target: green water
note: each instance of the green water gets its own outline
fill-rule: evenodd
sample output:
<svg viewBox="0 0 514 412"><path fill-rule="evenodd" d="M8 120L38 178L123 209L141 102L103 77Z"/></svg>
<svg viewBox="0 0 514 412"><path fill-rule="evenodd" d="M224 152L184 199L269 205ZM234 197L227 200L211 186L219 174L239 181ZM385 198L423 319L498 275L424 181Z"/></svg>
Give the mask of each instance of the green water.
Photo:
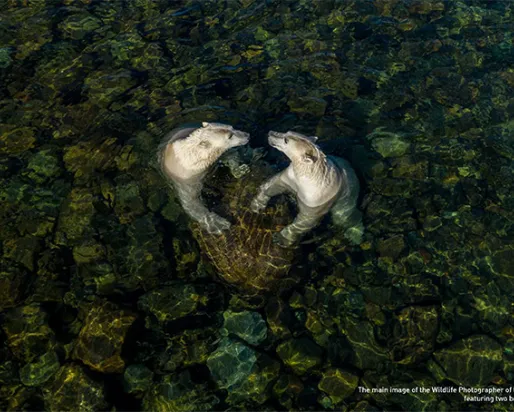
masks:
<svg viewBox="0 0 514 412"><path fill-rule="evenodd" d="M3 0L0 19L0 410L137 410L160 411L236 410L512 410L514 371L514 252L513 243L514 169L514 3L507 1L349 0L108 1L90 0ZM300 277L292 288L250 299L221 281L216 269L191 233L188 220L174 194L154 166L157 147L167 132L187 122L222 121L251 134L251 148L267 147L266 163L282 170L288 162L266 144L267 131L294 131L318 136L322 151L349 159L359 176L365 236L361 245L349 245L327 219L307 237L290 272ZM215 203L221 189L214 186L205 198ZM458 393L442 393L432 388L452 388ZM215 173L229 173L221 165Z"/></svg>

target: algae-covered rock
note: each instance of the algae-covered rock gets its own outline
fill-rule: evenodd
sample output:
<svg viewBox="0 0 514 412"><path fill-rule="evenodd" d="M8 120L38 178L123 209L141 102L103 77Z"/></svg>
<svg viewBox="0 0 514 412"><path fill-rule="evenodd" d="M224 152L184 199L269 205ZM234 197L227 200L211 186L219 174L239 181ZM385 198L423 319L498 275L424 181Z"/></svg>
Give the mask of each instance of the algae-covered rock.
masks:
<svg viewBox="0 0 514 412"><path fill-rule="evenodd" d="M239 385L232 387L227 398L227 402L233 404L248 403L253 402L260 405L267 401L271 396L273 384L279 376L280 367L280 363L264 354L257 355L257 362L253 369L246 379L242 381Z"/></svg>
<svg viewBox="0 0 514 412"><path fill-rule="evenodd" d="M0 271L0 312L9 308L15 307L21 300L28 288L27 281L28 277L27 273L23 269L14 267L9 267L5 261L0 261L0 265L7 269Z"/></svg>
<svg viewBox="0 0 514 412"><path fill-rule="evenodd" d="M325 113L327 103L324 99L315 97L300 97L297 99L288 101L288 104L291 110L291 112L302 113L318 117L322 117Z"/></svg>
<svg viewBox="0 0 514 412"><path fill-rule="evenodd" d="M393 385L398 388L408 388L411 390L407 393L394 393L390 395L389 400L394 403L400 405L405 410L427 411L440 410L444 410L444 401L441 402L439 394L429 391L422 393L414 388L429 388L434 386L433 380L426 378L424 379L418 379L413 382L408 384Z"/></svg>
<svg viewBox="0 0 514 412"><path fill-rule="evenodd" d="M321 380L318 386L320 390L326 392L330 397L333 403L336 404L342 401L346 398L352 395L356 388L359 380L359 378L350 372L336 368L331 368L324 372Z"/></svg>
<svg viewBox="0 0 514 412"><path fill-rule="evenodd" d="M74 187L63 204L59 218L56 236L57 243L68 246L83 240L93 234L93 229L91 226L91 221L95 211L94 204L94 195L89 188Z"/></svg>
<svg viewBox="0 0 514 412"><path fill-rule="evenodd" d="M345 334L352 348L351 363L360 369L373 369L377 368L377 365L387 365L389 358L387 351L377 341L371 324L367 322L352 322L347 325L345 332Z"/></svg>
<svg viewBox="0 0 514 412"><path fill-rule="evenodd" d="M181 368L186 368L194 365L205 364L209 355L216 349L218 336L216 327L211 328L193 329L188 329L175 335L168 342L168 347L159 357L159 369L165 371L174 371Z"/></svg>
<svg viewBox="0 0 514 412"><path fill-rule="evenodd" d="M39 357L53 350L55 343L55 335L53 331L49 326L47 320L47 315L38 304L32 304L15 308L8 311L3 318L2 328L7 338L7 343L14 356L21 361L28 363L34 362Z"/></svg>
<svg viewBox="0 0 514 412"><path fill-rule="evenodd" d="M21 264L31 271L34 270L36 257L39 250L39 239L31 236L27 236L25 237L3 241L3 245L5 252L5 257Z"/></svg>
<svg viewBox="0 0 514 412"><path fill-rule="evenodd" d="M277 348L277 353L284 363L290 367L296 374L303 375L311 369L320 365L322 361L322 354L323 352L321 348L311 340L307 338L301 338L297 339L291 339L281 344Z"/></svg>
<svg viewBox="0 0 514 412"><path fill-rule="evenodd" d="M394 260L398 258L404 249L405 247L405 242L403 236L397 235L386 239L380 240L377 246L378 251L382 257L388 257Z"/></svg>
<svg viewBox="0 0 514 412"><path fill-rule="evenodd" d="M220 343L218 347L207 360L207 364L213 378L219 387L228 389L241 384L246 380L251 373L257 360L257 355L255 351L242 343L232 340L228 338L224 338Z"/></svg>
<svg viewBox="0 0 514 412"><path fill-rule="evenodd" d="M367 139L371 141L371 144L374 150L381 154L384 158L394 157L398 157L403 155L410 149L410 144L397 134L392 132L388 132L379 128L367 136Z"/></svg>
<svg viewBox="0 0 514 412"><path fill-rule="evenodd" d="M433 351L436 336L439 330L439 316L436 307L424 307L411 306L403 309L396 315L396 324L393 332L394 336L392 343L393 348L392 355L394 361L404 364L416 363L428 357Z"/></svg>
<svg viewBox="0 0 514 412"><path fill-rule="evenodd" d="M12 62L12 58L10 57L11 51L9 48L3 47L4 48L0 48L0 69L3 69L9 67Z"/></svg>
<svg viewBox="0 0 514 412"><path fill-rule="evenodd" d="M28 175L29 177L37 182L43 182L53 177L55 177L61 174L62 170L59 163L59 159L53 150L49 149L39 151L31 158L26 168L30 171Z"/></svg>
<svg viewBox="0 0 514 412"><path fill-rule="evenodd" d="M10 127L5 127L3 124L0 128L0 154L4 155L9 154L13 155L22 153L34 147L36 140L35 134L33 129L28 127L22 127L18 128Z"/></svg>
<svg viewBox="0 0 514 412"><path fill-rule="evenodd" d="M62 366L57 373L51 385L44 389L44 397L46 409L53 411L69 411L73 410L88 411L92 411L103 410L107 408L107 404L104 398L104 387L103 383L98 382L89 377L81 366L71 363Z"/></svg>
<svg viewBox="0 0 514 412"><path fill-rule="evenodd" d="M145 395L142 406L142 411L155 412L162 412L177 411L192 412L202 410L212 410L219 403L219 399L210 393L206 385L194 383L191 379L190 373L187 370L177 375L165 375L160 382L153 385Z"/></svg>
<svg viewBox="0 0 514 412"><path fill-rule="evenodd" d="M305 389L302 380L298 376L291 374L281 374L277 381L273 387L273 393L275 398L285 407L289 409L293 409L292 407L293 403L301 392Z"/></svg>
<svg viewBox="0 0 514 412"><path fill-rule="evenodd" d="M67 170L73 173L76 181L84 181L90 179L94 173L98 173L105 172L116 167L114 160L119 151L119 146L116 144L117 138L107 138L101 142L91 141L86 141L80 142L74 145L68 146L64 149L64 154L63 159Z"/></svg>
<svg viewBox="0 0 514 412"><path fill-rule="evenodd" d="M120 176L116 179L117 183L115 197L115 211L119 218L121 223L127 223L132 221L135 217L144 213L145 211L145 206L140 194L140 189L138 184L127 176Z"/></svg>
<svg viewBox="0 0 514 412"><path fill-rule="evenodd" d="M121 356L121 352L128 330L137 317L125 310L120 309L115 305L106 301L97 301L88 307L88 311L74 349L73 354L74 359L80 360L90 367L100 372L107 373L119 373L123 371L125 363Z"/></svg>
<svg viewBox="0 0 514 412"><path fill-rule="evenodd" d="M253 345L257 345L266 339L267 333L267 329L265 321L258 312L248 312L250 311L238 312L227 311L223 313L224 319L224 324L223 326L226 332L233 334Z"/></svg>
<svg viewBox="0 0 514 412"><path fill-rule="evenodd" d="M289 308L282 299L275 298L270 298L266 306L265 310L267 322L270 328L271 333L278 338L285 339L291 337L291 332L288 327L289 323L290 325L291 316Z"/></svg>
<svg viewBox="0 0 514 412"><path fill-rule="evenodd" d="M138 83L137 81L132 75L130 71L121 69L117 71L110 73L111 72L93 71L85 80L85 87L90 98L93 103L103 108L106 108Z"/></svg>
<svg viewBox="0 0 514 412"><path fill-rule="evenodd" d="M140 364L134 364L127 366L124 373L123 382L126 392L131 393L143 392L147 390L152 384L153 380L153 372L149 368L144 365Z"/></svg>
<svg viewBox="0 0 514 412"><path fill-rule="evenodd" d="M84 264L93 262L100 259L105 253L103 245L97 243L89 242L88 243L76 246L73 249L73 258L77 264Z"/></svg>
<svg viewBox="0 0 514 412"><path fill-rule="evenodd" d="M2 410L6 410L19 411L24 410L28 411L35 410L43 410L44 404L40 393L39 388L29 387L19 384L13 384L9 385L4 385L0 386L0 403Z"/></svg>
<svg viewBox="0 0 514 412"><path fill-rule="evenodd" d="M65 36L75 40L80 40L91 34L102 26L102 21L88 13L84 12L82 13L74 14L70 16L66 19L60 24L60 28L65 35Z"/></svg>
<svg viewBox="0 0 514 412"><path fill-rule="evenodd" d="M232 340L228 338L224 338L220 343L218 347L207 360L207 364L213 378L220 388L224 388L229 390L228 402L232 403L253 401L258 404L264 403L271 396L271 385L277 378L280 367L279 363L265 355L256 353L253 349L240 342Z"/></svg>
<svg viewBox="0 0 514 412"><path fill-rule="evenodd" d="M436 230L441 227L443 223L442 220L439 216L427 216L425 219L423 226L423 229L429 232L435 231Z"/></svg>
<svg viewBox="0 0 514 412"><path fill-rule="evenodd" d="M42 355L35 361L27 364L20 369L20 379L24 385L31 386L39 386L49 380L57 371L60 367L60 364L57 355L54 351L50 351Z"/></svg>
<svg viewBox="0 0 514 412"><path fill-rule="evenodd" d="M213 290L212 288L199 286L190 284L175 284L175 285L164 287L147 293L140 298L138 302L139 308L145 312L154 315L159 322L167 322L181 318L191 314L195 314L202 308L206 306L210 298L210 294Z"/></svg>
<svg viewBox="0 0 514 412"><path fill-rule="evenodd" d="M459 385L480 386L487 386L500 368L503 359L501 346L494 340L487 336L483 335L475 335L457 342L447 348L434 353L434 357L446 372L447 378Z"/></svg>
<svg viewBox="0 0 514 412"><path fill-rule="evenodd" d="M118 286L124 290L132 291L142 287L144 291L154 289L157 285L159 273L163 271L169 271L169 260L164 256L163 249L163 235L158 229L155 218L152 214L144 214L146 215L131 218L133 219L128 225L115 225L112 232L106 232L106 236L124 236L124 241L113 252L112 257L115 263Z"/></svg>
<svg viewBox="0 0 514 412"><path fill-rule="evenodd" d="M514 266L512 263L514 260L514 248L507 248L500 250L496 251L493 255L485 257L494 272L495 273L501 276L509 278L514 277Z"/></svg>

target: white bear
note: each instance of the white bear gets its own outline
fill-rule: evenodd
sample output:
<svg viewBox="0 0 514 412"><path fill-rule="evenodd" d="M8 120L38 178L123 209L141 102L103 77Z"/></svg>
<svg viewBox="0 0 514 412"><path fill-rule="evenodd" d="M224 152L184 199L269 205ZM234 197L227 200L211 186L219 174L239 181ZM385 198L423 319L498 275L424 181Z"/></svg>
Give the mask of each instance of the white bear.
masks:
<svg viewBox="0 0 514 412"><path fill-rule="evenodd" d="M271 197L286 192L292 192L296 197L299 211L294 221L275 236L275 240L281 245L286 247L294 245L304 235L318 224L326 213L330 210L335 224L343 229L345 235L352 243L357 244L361 243L364 230L362 222L362 216L357 207L357 203L359 192L359 182L353 169L348 162L341 158L325 155L316 144L317 137L310 137L291 131L284 133L270 131L268 135L269 145L283 152L291 161L290 165L283 171L275 175L259 187L258 193L251 203L251 210L256 213L262 211L267 205Z"/></svg>
<svg viewBox="0 0 514 412"><path fill-rule="evenodd" d="M231 148L247 144L249 140L249 134L235 129L229 125L218 123L210 123L204 122L200 128L176 128L166 135L158 150L158 163L164 176L171 182L177 192L179 199L184 210L191 218L199 223L203 229L212 234L219 234L230 227L230 222L218 215L208 210L201 198L201 193L205 176L222 154Z"/></svg>

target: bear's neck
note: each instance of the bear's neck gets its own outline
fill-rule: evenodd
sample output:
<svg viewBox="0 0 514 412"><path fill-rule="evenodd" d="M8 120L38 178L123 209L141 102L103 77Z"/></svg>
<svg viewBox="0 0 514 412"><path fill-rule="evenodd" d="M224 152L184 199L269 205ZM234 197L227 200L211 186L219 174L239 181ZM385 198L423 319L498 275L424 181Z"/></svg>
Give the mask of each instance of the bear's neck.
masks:
<svg viewBox="0 0 514 412"><path fill-rule="evenodd" d="M319 187L320 186L330 185L332 178L327 160L325 157L321 157L313 164L307 164L298 159L291 162L296 178L304 182L308 182Z"/></svg>

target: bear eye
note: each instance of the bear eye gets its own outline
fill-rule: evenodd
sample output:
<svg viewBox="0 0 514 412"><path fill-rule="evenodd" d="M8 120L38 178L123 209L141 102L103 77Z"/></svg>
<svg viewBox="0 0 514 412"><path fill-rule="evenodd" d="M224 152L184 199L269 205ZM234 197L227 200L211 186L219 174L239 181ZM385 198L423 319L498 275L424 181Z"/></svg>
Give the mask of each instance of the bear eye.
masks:
<svg viewBox="0 0 514 412"><path fill-rule="evenodd" d="M288 144L289 139L287 137L285 138L284 139L285 144Z"/></svg>
<svg viewBox="0 0 514 412"><path fill-rule="evenodd" d="M228 139L230 139L234 136L233 135L231 132L228 136Z"/></svg>

